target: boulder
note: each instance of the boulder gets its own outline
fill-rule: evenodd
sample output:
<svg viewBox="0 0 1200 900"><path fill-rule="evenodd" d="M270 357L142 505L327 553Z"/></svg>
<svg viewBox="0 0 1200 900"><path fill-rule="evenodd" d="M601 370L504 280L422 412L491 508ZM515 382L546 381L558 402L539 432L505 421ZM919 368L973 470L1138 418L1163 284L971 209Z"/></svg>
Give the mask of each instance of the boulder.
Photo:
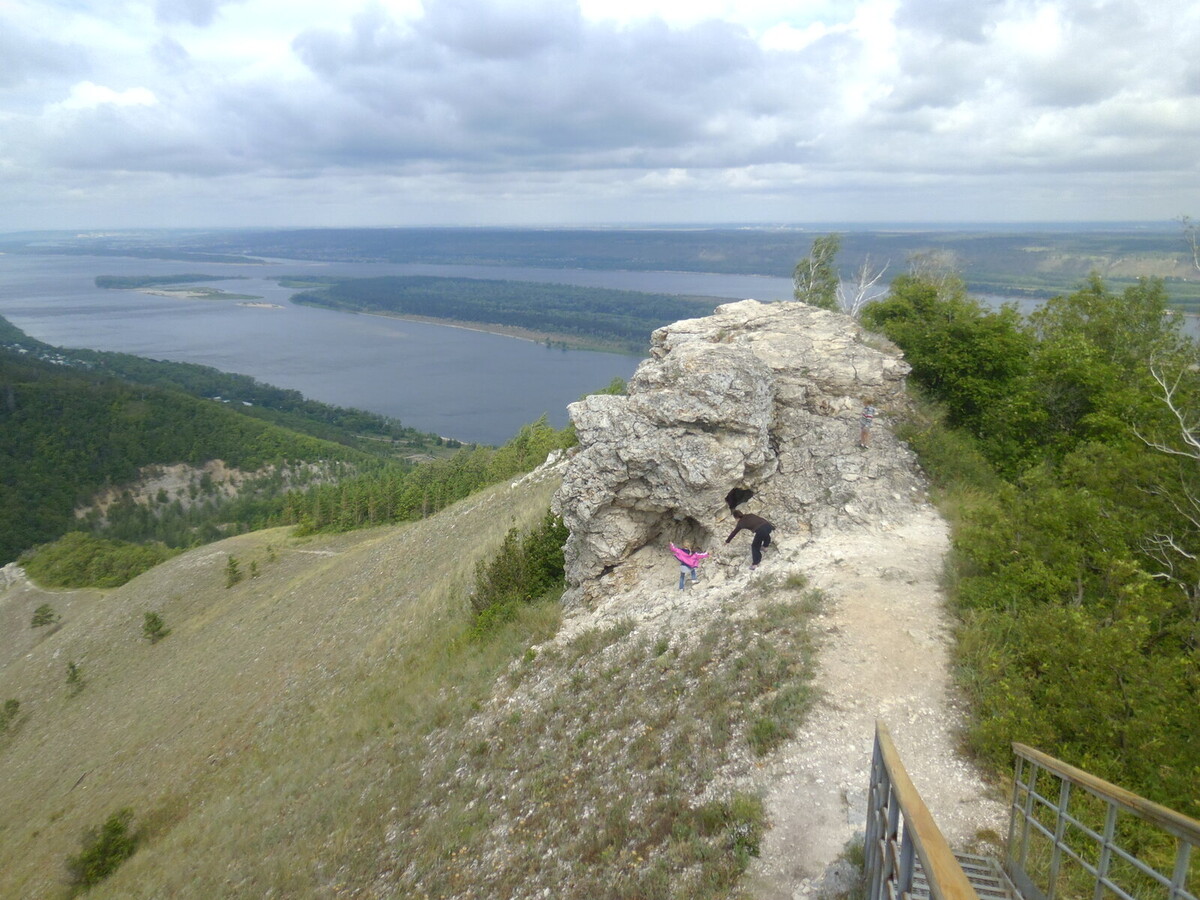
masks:
<svg viewBox="0 0 1200 900"><path fill-rule="evenodd" d="M652 334L650 355L630 378L626 396L592 395L568 408L580 439L553 504L571 532L566 549L568 604L601 598L600 580L621 576L620 569L668 553L668 542L713 551L712 565L726 576L749 565L748 536L726 548L723 542L734 527L733 507L763 515L776 525L774 555L793 558L812 534L829 525L885 520L895 506L924 500L913 455L890 432L886 423L906 407L905 379L910 369L892 343L863 329L853 318L799 303L764 303L748 300L721 306L711 316L674 323ZM869 448L858 447L861 410L868 402L880 411Z"/></svg>

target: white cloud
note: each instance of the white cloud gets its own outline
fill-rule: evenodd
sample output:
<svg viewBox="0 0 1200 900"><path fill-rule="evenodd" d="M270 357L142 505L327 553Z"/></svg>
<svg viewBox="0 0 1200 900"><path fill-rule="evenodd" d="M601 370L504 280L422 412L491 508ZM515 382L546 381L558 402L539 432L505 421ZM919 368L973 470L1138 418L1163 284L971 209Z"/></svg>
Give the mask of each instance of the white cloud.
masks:
<svg viewBox="0 0 1200 900"><path fill-rule="evenodd" d="M154 92L144 87L130 88L120 91L85 80L73 86L68 97L64 100L51 106L68 110L94 109L103 105L124 106L154 106L158 102Z"/></svg>
<svg viewBox="0 0 1200 900"><path fill-rule="evenodd" d="M188 217L187 191L208 211L227 190L230 219L249 224L266 213L296 224L338 208L338 218L406 216L396 223L454 220L583 220L770 218L810 218L818 208L841 220L905 218L922 209L944 211L962 197L962 220L1034 213L1064 219L1096 210L1080 197L1120 173L1130 212L1163 205L1163 219L1200 206L1196 128L1200 118L1200 8L1193 3L1073 0L662 0L354 0L350 8L315 0L132 0L97 11L25 0L7 0L0 15L0 186L37 183L43 202L60 189L62 202L41 207L102 217L114 212L106 185L169 178L178 216ZM9 221L38 211L10 206Z"/></svg>

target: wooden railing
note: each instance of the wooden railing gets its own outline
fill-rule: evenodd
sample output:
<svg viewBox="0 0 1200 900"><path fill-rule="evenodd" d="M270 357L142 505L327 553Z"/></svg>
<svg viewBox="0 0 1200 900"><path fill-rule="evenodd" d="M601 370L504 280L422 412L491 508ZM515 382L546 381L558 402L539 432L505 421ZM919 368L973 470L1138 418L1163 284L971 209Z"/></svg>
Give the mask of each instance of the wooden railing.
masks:
<svg viewBox="0 0 1200 900"><path fill-rule="evenodd" d="M1023 744L1014 744L1016 763L1005 871L1026 900L1105 900L1106 893L1120 900L1196 900L1200 884L1200 834L1200 822L1129 792Z"/></svg>
<svg viewBox="0 0 1200 900"><path fill-rule="evenodd" d="M907 774L884 723L877 721L868 800L868 814L864 847L868 900L901 900L912 892L915 858L919 860L924 871L932 900L979 900L977 895Z"/></svg>

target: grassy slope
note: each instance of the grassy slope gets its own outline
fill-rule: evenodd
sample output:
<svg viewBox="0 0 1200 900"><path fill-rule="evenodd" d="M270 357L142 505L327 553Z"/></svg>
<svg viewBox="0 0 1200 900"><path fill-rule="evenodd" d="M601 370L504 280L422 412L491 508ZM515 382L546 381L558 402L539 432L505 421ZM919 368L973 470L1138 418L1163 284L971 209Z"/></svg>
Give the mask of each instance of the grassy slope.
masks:
<svg viewBox="0 0 1200 900"><path fill-rule="evenodd" d="M26 591L0 595L0 696L21 700L21 716L0 742L0 897L63 897L64 860L79 849L80 834L123 806L131 806L148 835L144 847L90 897L262 896L268 884L290 897L330 896L341 878L360 883L374 871L385 836L379 832L387 810L418 780L420 757L403 739L454 715L471 690L491 687L487 653L509 653L502 641L477 654L457 654L455 673L439 672L439 657L458 626L475 560L495 549L510 524L527 526L544 514L553 483L510 495L506 486L469 499L441 516L409 526L301 541L278 529L240 536L190 552L107 594L80 591L68 597ZM39 634L28 626L34 608L48 599L64 617L62 628ZM155 646L141 638L142 616L157 610L173 633ZM245 573L255 561L261 574L226 588L225 566L232 553ZM73 697L65 684L66 662L77 661L88 683ZM439 678L457 682L456 697L439 696ZM485 674L476 685L466 670L477 664Z"/></svg>
<svg viewBox="0 0 1200 900"><path fill-rule="evenodd" d="M778 745L810 703L811 644L805 621L815 608L801 585L763 585L765 602L755 616L733 615L741 596L696 631L586 630L565 644L528 653L558 628L559 604L534 605L485 643L467 639L468 593L477 559L490 558L511 526L529 527L542 517L558 480L551 478L515 489L500 484L417 524L297 540L282 528L244 535L184 553L116 590L52 594L26 589L0 593L0 698L21 700L21 715L0 741L0 898L65 898L65 860L79 851L81 834L127 806L145 837L137 853L88 897L129 898L525 897L596 898L723 898L731 895L763 828L761 802L730 789L754 772L755 753ZM140 636L144 613L158 611L172 633L154 646ZM33 610L47 601L64 617L59 630L29 628ZM226 588L229 555L259 574ZM65 679L67 662L78 663L88 683L72 696Z"/></svg>

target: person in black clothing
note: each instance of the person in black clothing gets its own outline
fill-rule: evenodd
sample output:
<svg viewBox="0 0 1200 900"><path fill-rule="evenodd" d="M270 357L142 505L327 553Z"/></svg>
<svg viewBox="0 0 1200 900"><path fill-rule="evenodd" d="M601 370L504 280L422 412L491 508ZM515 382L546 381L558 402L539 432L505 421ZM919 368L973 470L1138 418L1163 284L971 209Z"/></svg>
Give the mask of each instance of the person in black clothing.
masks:
<svg viewBox="0 0 1200 900"><path fill-rule="evenodd" d="M728 544L737 533L744 529L752 532L754 536L751 547L752 555L752 563L751 570L757 568L761 561L763 548L768 547L771 542L771 533L774 529L774 525L761 516L736 510L732 513L737 522L736 527L724 543Z"/></svg>

